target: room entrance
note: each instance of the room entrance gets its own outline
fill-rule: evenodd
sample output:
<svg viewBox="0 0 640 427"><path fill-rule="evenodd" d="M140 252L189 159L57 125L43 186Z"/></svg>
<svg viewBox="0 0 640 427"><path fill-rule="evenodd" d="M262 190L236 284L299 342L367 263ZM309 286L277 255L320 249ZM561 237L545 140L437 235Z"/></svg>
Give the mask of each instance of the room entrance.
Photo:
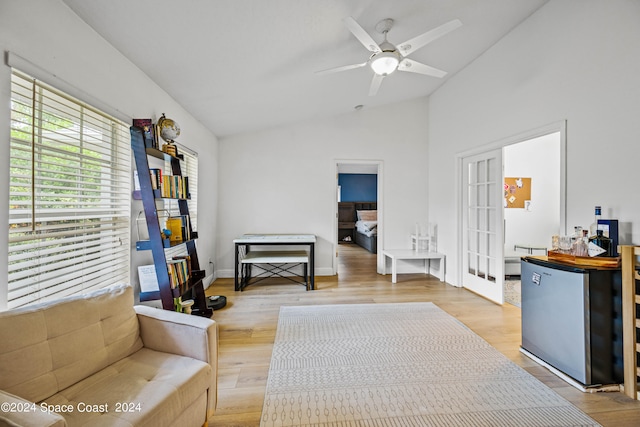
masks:
<svg viewBox="0 0 640 427"><path fill-rule="evenodd" d="M561 198L560 192L561 178L560 158L561 148L561 132L555 132L540 136L503 147L503 166L505 191L504 205L504 262L505 270L504 301L520 307L521 298L520 275L520 257L527 255L544 255L550 243L550 236L560 234Z"/></svg>
<svg viewBox="0 0 640 427"><path fill-rule="evenodd" d="M360 253L376 257L376 271L381 273L383 268L381 251L382 245L383 216L382 203L382 161L358 160L337 160L335 164L335 180L336 200L334 212L334 241L335 255L333 265L333 273L337 275L338 259L340 252L340 247L345 248L349 245L353 247L349 254Z"/></svg>
<svg viewBox="0 0 640 427"><path fill-rule="evenodd" d="M513 255L516 248L535 248L548 246L552 234L566 233L566 122L559 122L499 141L458 156L459 179L458 232L459 284L499 304L504 302L504 284L505 274L514 274L510 271L506 271L505 262L515 257L516 264L524 253ZM518 167L515 147L529 140L533 146L533 150L540 158L541 164L533 168L534 154L524 154L526 167ZM554 151L540 156L543 146L548 150L548 145L542 143L549 140ZM513 185L507 183L507 179L513 180ZM556 207L547 207L550 201ZM521 192L525 189L529 191L526 195ZM525 143L519 148L524 151ZM509 159L509 167L506 163L505 158ZM552 183L546 182L550 176ZM541 237L544 241L534 240Z"/></svg>

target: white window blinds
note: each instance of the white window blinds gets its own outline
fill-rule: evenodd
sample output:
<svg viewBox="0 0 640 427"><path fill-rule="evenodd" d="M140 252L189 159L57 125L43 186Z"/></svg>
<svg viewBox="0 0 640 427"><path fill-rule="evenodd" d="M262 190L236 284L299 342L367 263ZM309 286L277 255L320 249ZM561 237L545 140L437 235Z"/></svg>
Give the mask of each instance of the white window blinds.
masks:
<svg viewBox="0 0 640 427"><path fill-rule="evenodd" d="M178 145L178 153L184 157L181 163L181 168L182 176L188 177L189 183L189 193L190 197L187 203L188 207L192 231L197 231L197 206L198 184L198 154L183 146ZM170 199L162 199L163 205L163 212L159 215L179 216L180 212L178 201ZM175 256L187 255L186 247L183 245L179 245L165 251L168 258ZM172 170L170 162L166 161L164 166L163 173L167 174L171 174ZM166 217L163 217L162 221L166 221Z"/></svg>
<svg viewBox="0 0 640 427"><path fill-rule="evenodd" d="M179 149L179 153L184 155L184 160L181 166L183 176L187 176L189 180L189 190L190 198L188 201L190 219L193 231L197 231L197 208L198 186L198 154L184 147L180 146Z"/></svg>
<svg viewBox="0 0 640 427"><path fill-rule="evenodd" d="M15 71L12 75L11 114L8 284L8 309L39 301L45 301L122 282L129 282L131 154L128 125L123 123L24 74Z"/></svg>

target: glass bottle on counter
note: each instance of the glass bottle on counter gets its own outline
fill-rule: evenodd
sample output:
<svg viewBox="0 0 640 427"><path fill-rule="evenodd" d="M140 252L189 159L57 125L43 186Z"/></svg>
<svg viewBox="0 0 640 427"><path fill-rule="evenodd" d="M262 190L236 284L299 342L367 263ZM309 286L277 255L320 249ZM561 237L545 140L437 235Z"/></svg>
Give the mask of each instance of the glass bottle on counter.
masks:
<svg viewBox="0 0 640 427"><path fill-rule="evenodd" d="M597 236L598 222L599 219L601 219L601 206L595 206L595 218L594 223L591 224L589 230L589 236L590 238L595 237Z"/></svg>
<svg viewBox="0 0 640 427"><path fill-rule="evenodd" d="M589 250L587 234L587 230L581 230L580 237L577 238L575 242L572 246L573 255L585 257L589 256Z"/></svg>
<svg viewBox="0 0 640 427"><path fill-rule="evenodd" d="M582 232L582 227L580 226L574 226L574 232L571 238L572 251L575 246L582 237L583 233Z"/></svg>
<svg viewBox="0 0 640 427"><path fill-rule="evenodd" d="M589 256L604 256L609 257L613 256L613 247L612 240L608 237L603 235L603 230L597 230L596 235L589 238Z"/></svg>

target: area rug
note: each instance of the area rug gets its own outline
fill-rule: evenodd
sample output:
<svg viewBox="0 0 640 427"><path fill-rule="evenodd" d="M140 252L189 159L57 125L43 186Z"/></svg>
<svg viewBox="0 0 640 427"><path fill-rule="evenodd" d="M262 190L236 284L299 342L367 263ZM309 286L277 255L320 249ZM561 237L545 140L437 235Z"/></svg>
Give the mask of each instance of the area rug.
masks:
<svg viewBox="0 0 640 427"><path fill-rule="evenodd" d="M509 360L463 324L432 303L399 303L395 304L354 304L281 307L261 418L261 427L276 426L370 427L379 426L453 426L486 427L507 426L599 426L596 422L524 370Z"/></svg>
<svg viewBox="0 0 640 427"><path fill-rule="evenodd" d="M521 280L505 280L504 285L504 301L513 305L517 307L521 307Z"/></svg>

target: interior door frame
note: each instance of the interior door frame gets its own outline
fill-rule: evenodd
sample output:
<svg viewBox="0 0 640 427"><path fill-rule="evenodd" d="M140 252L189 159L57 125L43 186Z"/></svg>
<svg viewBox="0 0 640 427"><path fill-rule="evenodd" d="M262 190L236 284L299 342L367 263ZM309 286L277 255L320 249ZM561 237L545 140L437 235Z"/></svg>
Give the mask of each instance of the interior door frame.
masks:
<svg viewBox="0 0 640 427"><path fill-rule="evenodd" d="M335 159L333 163L334 190L333 207L333 225L332 238L334 253L332 264L333 275L337 275L338 241L338 183L339 165L373 165L377 167L377 200L378 230L383 232L378 233L377 242L377 261L376 270L378 274L384 274L384 258L382 252L384 245L384 208L383 175L383 160L347 159Z"/></svg>
<svg viewBox="0 0 640 427"><path fill-rule="evenodd" d="M456 243L457 265L455 282L458 287L462 287L464 246L463 237L463 212L466 187L463 177L464 158L503 148L507 146L553 133L560 132L560 229L562 233L567 233L567 197L566 193L567 187L567 140L566 136L567 120L562 120L501 139L485 145L464 151L456 154L456 208L457 212ZM499 167L504 168L503 163Z"/></svg>

